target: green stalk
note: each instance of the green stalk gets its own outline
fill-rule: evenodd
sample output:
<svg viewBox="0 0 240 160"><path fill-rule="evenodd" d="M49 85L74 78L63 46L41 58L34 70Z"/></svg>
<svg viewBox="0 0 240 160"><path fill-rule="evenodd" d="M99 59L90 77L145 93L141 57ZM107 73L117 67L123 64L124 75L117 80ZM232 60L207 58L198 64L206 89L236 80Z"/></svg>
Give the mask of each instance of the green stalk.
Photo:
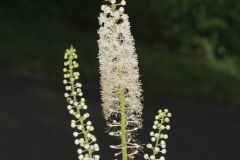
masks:
<svg viewBox="0 0 240 160"><path fill-rule="evenodd" d="M127 144L126 129L126 113L125 98L124 88L122 87L120 87L119 90L119 98L120 102L121 118L121 137L122 153L122 160L128 160L127 153Z"/></svg>

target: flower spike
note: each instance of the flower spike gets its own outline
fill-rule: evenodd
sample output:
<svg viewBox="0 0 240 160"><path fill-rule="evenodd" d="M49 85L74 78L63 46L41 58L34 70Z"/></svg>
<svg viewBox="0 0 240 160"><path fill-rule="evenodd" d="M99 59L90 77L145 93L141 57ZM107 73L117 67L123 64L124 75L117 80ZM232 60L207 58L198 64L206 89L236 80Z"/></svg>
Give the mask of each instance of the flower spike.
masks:
<svg viewBox="0 0 240 160"><path fill-rule="evenodd" d="M117 156L121 154L123 160L127 160L128 158L133 159L141 147L135 139L136 132L142 127L142 121L141 116L143 107L141 102L142 98L142 94L141 83L139 79L139 73L137 57L134 45L136 44L130 30L130 24L128 15L124 13L124 7L127 1L123 0L119 3L115 0L106 0L110 3L101 6L102 13L101 11L99 18L100 28L98 32L100 38L98 42L99 48L99 56L101 79L101 89L102 103L104 116L107 121L107 124L109 128L109 135L121 138L121 145L111 145L110 147L119 151L115 155Z"/></svg>
<svg viewBox="0 0 240 160"><path fill-rule="evenodd" d="M77 56L76 51L71 45L71 48L66 50L66 52L64 58L66 60L64 63L65 68L63 70L64 74L64 78L63 82L65 85L66 92L64 95L68 103L67 109L68 109L70 114L73 116L73 120L71 122L71 127L75 129L76 131L72 135L76 138L75 143L79 148L77 151L79 155L79 157L78 155L79 160L100 160L100 155L94 153L98 151L99 151L99 147L97 143L96 142L96 137L91 133L94 129L93 125L92 127L92 122L88 120L90 114L86 112L87 106L85 103L85 99L81 96L83 96L82 89L81 91L82 84L76 81L79 79L80 72L74 71L78 68L79 64L76 62Z"/></svg>

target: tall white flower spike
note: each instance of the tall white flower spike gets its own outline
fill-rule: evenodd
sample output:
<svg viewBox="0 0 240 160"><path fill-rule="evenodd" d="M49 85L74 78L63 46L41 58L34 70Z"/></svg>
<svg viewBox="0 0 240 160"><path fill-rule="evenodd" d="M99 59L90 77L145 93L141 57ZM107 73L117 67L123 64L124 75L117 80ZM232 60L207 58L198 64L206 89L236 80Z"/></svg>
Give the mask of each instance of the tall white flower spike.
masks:
<svg viewBox="0 0 240 160"><path fill-rule="evenodd" d="M104 116L108 123L109 129L109 135L119 137L121 140L121 144L117 145L110 145L111 148L119 150L115 155L116 156L122 154L122 160L133 159L141 147L136 141L134 137L136 135L136 131L142 127L142 121L141 116L143 107L141 102L142 98L142 93L141 84L139 80L139 73L137 57L134 46L135 44L133 36L131 35L129 19L128 15L124 13L124 7L127 1L123 0L118 3L114 0L106 0L107 4L101 7L102 12L100 14L99 18L100 28L98 31L100 38L98 41L99 49L99 56L101 79L101 90L102 102Z"/></svg>
<svg viewBox="0 0 240 160"><path fill-rule="evenodd" d="M147 143L147 148L148 148L152 151L151 155L147 154L144 154L144 159L149 160L165 160L164 154L165 155L167 151L166 148L166 139L168 139L168 135L166 134L164 130L170 130L170 124L169 126L170 118L173 115L167 110L169 109L165 109L162 111L163 110L159 110L159 113L155 118L154 124L152 128L153 128L153 131L150 132L151 140L153 144L149 143L148 145Z"/></svg>
<svg viewBox="0 0 240 160"><path fill-rule="evenodd" d="M67 108L69 111L69 113L73 116L73 120L71 122L71 127L77 130L72 134L76 138L75 143L79 148L77 151L79 155L79 160L100 160L100 155L94 153L98 151L99 151L99 147L97 143L96 142L96 137L91 133L94 129L94 128L91 121L87 120L90 116L89 113L86 113L87 106L85 103L85 99L82 97L83 95L81 88L82 87L81 83L77 82L79 78L80 73L76 71L75 71L78 67L79 66L77 62L76 61L77 58L76 51L72 46L70 49L67 49L64 58L66 60L64 64L65 68L63 70L64 74L64 78L63 82L65 85L66 93L63 95L66 97L68 104Z"/></svg>

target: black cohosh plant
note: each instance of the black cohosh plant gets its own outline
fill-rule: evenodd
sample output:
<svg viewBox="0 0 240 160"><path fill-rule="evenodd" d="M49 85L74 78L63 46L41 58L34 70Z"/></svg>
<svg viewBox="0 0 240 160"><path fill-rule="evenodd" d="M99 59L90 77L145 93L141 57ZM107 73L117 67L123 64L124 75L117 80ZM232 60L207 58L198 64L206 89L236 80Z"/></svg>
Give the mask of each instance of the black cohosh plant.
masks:
<svg viewBox="0 0 240 160"><path fill-rule="evenodd" d="M134 40L130 30L129 16L124 13L125 0L118 3L114 0L107 0L106 4L101 7L102 12L101 12L99 17L100 29L98 30L99 38L98 42L99 48L99 57L101 80L101 90L102 104L104 116L107 122L108 129L107 131L109 135L120 139L122 143L110 145L110 148L116 150L115 157L119 157L123 160L134 160L141 149L144 150L143 147L136 138L137 131L142 128L142 111L143 107L142 102L142 94L141 83L139 79L139 73L137 57ZM93 134L94 128L92 122L89 120L90 114L86 112L88 107L85 103L85 99L83 98L82 85L79 81L80 74L77 69L79 65L77 61L78 57L75 50L71 45L71 48L67 49L64 58L64 82L66 91L65 96L68 103L67 108L72 116L71 127L75 129L73 136L76 138L75 143L78 147L79 160L100 160L100 155L98 154L99 148L96 137ZM166 140L168 136L165 131L170 129L170 125L169 125L171 114L168 110L169 109L159 110L153 125L153 131L150 132L151 142L145 146L151 151L142 156L147 160L165 160L166 148Z"/></svg>

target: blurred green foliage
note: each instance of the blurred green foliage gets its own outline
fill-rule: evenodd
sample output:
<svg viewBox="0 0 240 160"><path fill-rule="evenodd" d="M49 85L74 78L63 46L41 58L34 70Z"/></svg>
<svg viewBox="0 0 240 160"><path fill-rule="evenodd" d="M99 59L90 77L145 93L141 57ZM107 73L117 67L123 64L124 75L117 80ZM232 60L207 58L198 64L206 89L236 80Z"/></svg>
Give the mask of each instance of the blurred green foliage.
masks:
<svg viewBox="0 0 240 160"><path fill-rule="evenodd" d="M131 0L128 5L128 12L131 16L134 33L139 40L144 41L145 44L165 52L173 54L194 54L202 56L210 57L214 56L218 57L222 57L226 55L238 55L240 51L240 45L238 45L240 38L240 0L174 0L149 0L147 1ZM33 19L53 19L65 23L71 24L75 26L79 29L90 29L95 30L97 27L97 18L100 6L102 2L98 0L85 1L73 0L64 1L62 0L14 0L16 1L1 0L1 12L15 13L31 23Z"/></svg>
<svg viewBox="0 0 240 160"><path fill-rule="evenodd" d="M134 18L140 25L137 26L136 33L142 39L154 47L163 51L174 54L192 54L209 57L213 56L220 57L224 56L225 54L230 55L239 55L240 51L240 44L239 46L240 38L240 0L164 0L155 0L143 1L131 0L129 12L132 12ZM140 5L136 10L135 8L136 4Z"/></svg>
<svg viewBox="0 0 240 160"><path fill-rule="evenodd" d="M145 1L133 0L129 0L127 7L127 11L130 16L133 34L136 40L137 47L140 63L140 69L145 89L157 95L173 97L178 97L181 99L210 103L233 105L239 106L240 102L239 98L240 94L240 22L240 0L149 0ZM81 0L16 0L12 1L6 0L1 0L0 5L0 67L42 72L53 73L60 76L63 72L61 71L64 51L71 43L77 48L80 56L80 69L83 77L94 78L99 77L98 71L97 52L98 54L97 43L98 15L100 10L100 6L103 1L95 0L79 1Z"/></svg>

